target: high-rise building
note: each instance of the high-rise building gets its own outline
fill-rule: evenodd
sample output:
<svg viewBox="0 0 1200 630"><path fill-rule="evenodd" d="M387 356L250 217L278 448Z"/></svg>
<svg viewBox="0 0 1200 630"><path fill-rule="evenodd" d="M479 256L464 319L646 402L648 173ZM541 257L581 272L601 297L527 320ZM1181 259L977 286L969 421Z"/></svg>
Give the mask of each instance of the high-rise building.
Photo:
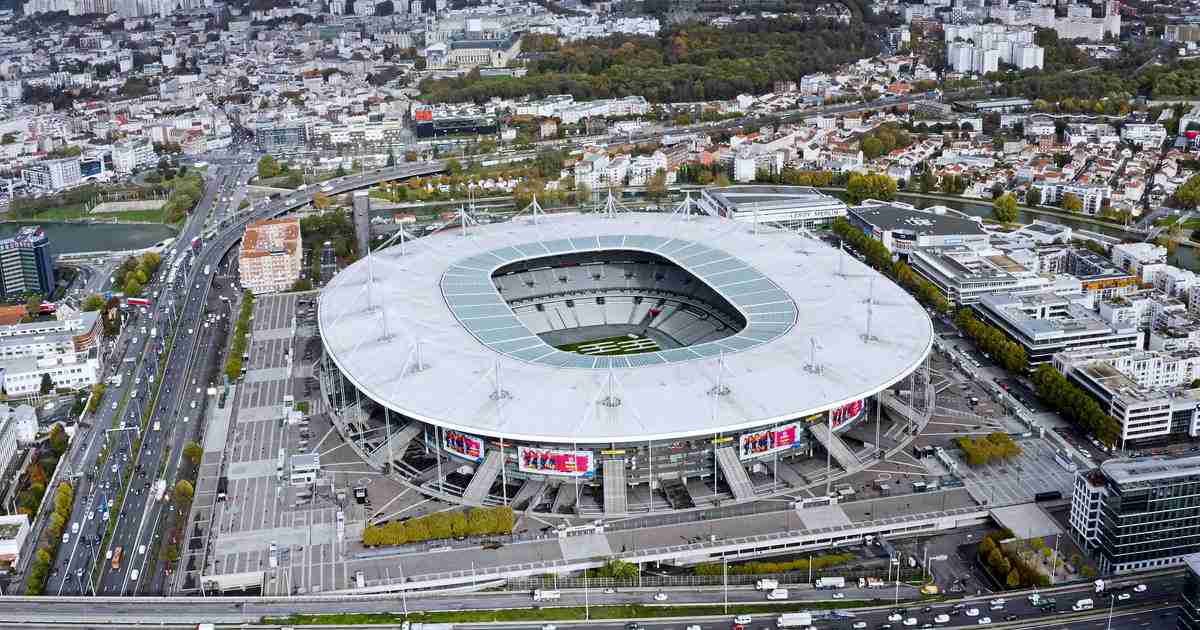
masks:
<svg viewBox="0 0 1200 630"><path fill-rule="evenodd" d="M278 155L294 153L305 148L308 136L306 126L301 123L282 123L259 126L255 130L255 137L258 148L273 155Z"/></svg>
<svg viewBox="0 0 1200 630"><path fill-rule="evenodd" d="M299 279L302 261L302 242L299 219L294 218L257 221L247 226L239 252L239 263L242 287L255 294L270 293L288 290Z"/></svg>
<svg viewBox="0 0 1200 630"><path fill-rule="evenodd" d="M7 299L32 294L50 295L55 287L55 276L53 268L50 242L41 226L25 226L14 237L0 240L0 291Z"/></svg>
<svg viewBox="0 0 1200 630"><path fill-rule="evenodd" d="M1200 630L1200 553L1190 555L1184 558L1184 563L1187 569L1184 575L1184 580L1181 592L1180 612L1177 617L1177 629L1182 630Z"/></svg>
<svg viewBox="0 0 1200 630"><path fill-rule="evenodd" d="M1070 518L1071 534L1082 547L1096 555L1100 574L1117 574L1183 564L1186 556L1200 551L1200 456L1175 458L1159 457L1128 459L1110 459L1091 471L1077 475L1072 500Z"/></svg>

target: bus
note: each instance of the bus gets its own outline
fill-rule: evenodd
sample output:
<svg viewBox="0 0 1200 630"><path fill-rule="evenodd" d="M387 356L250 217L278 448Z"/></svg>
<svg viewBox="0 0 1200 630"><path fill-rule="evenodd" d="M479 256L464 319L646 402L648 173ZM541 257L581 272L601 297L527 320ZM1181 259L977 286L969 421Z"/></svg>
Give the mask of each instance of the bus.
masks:
<svg viewBox="0 0 1200 630"><path fill-rule="evenodd" d="M123 551L122 546L118 546L114 549L111 561L111 568L114 570L118 570L120 567L120 563Z"/></svg>
<svg viewBox="0 0 1200 630"><path fill-rule="evenodd" d="M150 299L146 298L129 297L125 299L129 306L145 307L149 307L152 303Z"/></svg>

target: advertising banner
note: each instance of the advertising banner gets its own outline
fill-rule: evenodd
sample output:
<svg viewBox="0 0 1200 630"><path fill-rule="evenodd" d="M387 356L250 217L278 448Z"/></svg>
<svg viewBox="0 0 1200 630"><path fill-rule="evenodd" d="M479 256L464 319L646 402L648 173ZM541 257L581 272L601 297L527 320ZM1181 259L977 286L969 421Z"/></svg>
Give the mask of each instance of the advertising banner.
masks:
<svg viewBox="0 0 1200 630"><path fill-rule="evenodd" d="M861 399L847 404L832 411L830 415L830 430L835 431L847 427L855 421L862 417L866 410L865 400Z"/></svg>
<svg viewBox="0 0 1200 630"><path fill-rule="evenodd" d="M451 430L446 430L443 435L444 437L444 445L445 450L465 459L473 461L482 461L484 454L484 443L480 438L463 433Z"/></svg>
<svg viewBox="0 0 1200 630"><path fill-rule="evenodd" d="M800 445L801 426L798 422L745 434L739 435L739 459L747 459L765 455L795 447Z"/></svg>
<svg viewBox="0 0 1200 630"><path fill-rule="evenodd" d="M523 472L574 477L591 477L593 473L593 455L591 451L570 451L525 447L518 447L519 470Z"/></svg>

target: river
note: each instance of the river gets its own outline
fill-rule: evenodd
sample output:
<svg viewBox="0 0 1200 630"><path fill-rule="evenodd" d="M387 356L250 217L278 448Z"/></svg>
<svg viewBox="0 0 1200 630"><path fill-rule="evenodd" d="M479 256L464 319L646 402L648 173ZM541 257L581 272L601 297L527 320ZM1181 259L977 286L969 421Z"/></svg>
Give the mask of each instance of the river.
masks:
<svg viewBox="0 0 1200 630"><path fill-rule="evenodd" d="M146 248L178 234L173 228L160 224L126 224L98 223L92 224L53 222L0 222L0 238L6 238L14 235L22 227L28 225L38 225L42 226L51 242L52 251L57 254L99 251L116 251Z"/></svg>

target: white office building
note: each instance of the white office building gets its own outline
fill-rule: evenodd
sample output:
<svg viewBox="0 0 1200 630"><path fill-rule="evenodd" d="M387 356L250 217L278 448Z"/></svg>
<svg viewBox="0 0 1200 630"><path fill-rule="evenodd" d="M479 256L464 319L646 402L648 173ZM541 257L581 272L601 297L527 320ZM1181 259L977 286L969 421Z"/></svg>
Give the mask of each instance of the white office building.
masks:
<svg viewBox="0 0 1200 630"><path fill-rule="evenodd" d="M126 139L115 143L112 148L112 157L115 170L119 173L127 175L140 169L154 166L157 162L157 157L152 143L146 138L136 137Z"/></svg>
<svg viewBox="0 0 1200 630"><path fill-rule="evenodd" d="M72 157L42 161L26 167L21 172L23 180L30 189L45 192L57 192L82 184L81 159L77 156Z"/></svg>

